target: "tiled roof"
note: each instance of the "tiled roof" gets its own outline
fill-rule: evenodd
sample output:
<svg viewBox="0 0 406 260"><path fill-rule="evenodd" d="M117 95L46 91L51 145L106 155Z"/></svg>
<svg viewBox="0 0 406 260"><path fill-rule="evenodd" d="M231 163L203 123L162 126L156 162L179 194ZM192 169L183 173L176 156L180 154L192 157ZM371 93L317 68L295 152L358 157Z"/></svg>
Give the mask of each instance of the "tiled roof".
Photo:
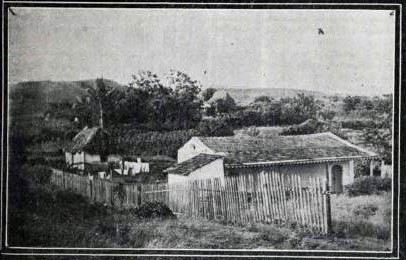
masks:
<svg viewBox="0 0 406 260"><path fill-rule="evenodd" d="M198 137L203 143L214 151L224 153L226 157L234 159L242 163L256 163L281 161L310 160L332 158L368 157L376 155L352 144L328 132L324 133L305 135L285 136L278 136L266 138L242 137Z"/></svg>
<svg viewBox="0 0 406 260"><path fill-rule="evenodd" d="M174 166L165 170L165 172L172 174L184 175L186 176L197 169L198 169L218 159L222 158L224 157L219 155L203 154L204 153L197 155L194 157Z"/></svg>

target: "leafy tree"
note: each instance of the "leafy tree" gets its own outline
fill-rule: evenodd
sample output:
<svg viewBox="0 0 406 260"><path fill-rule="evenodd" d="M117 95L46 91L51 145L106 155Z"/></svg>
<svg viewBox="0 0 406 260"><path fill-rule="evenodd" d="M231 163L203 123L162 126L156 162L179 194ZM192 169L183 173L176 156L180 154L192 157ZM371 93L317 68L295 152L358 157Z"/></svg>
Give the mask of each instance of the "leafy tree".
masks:
<svg viewBox="0 0 406 260"><path fill-rule="evenodd" d="M235 110L236 108L236 104L234 100L230 95L226 94L227 95L223 98L220 98L214 101L213 105L215 108L217 113L222 114L229 113Z"/></svg>
<svg viewBox="0 0 406 260"><path fill-rule="evenodd" d="M372 119L377 123L369 125L364 128L362 137L365 143L371 144L378 153L382 159L391 164L392 150L392 114L393 100L391 95L386 95L382 97L374 97L374 111Z"/></svg>
<svg viewBox="0 0 406 260"><path fill-rule="evenodd" d="M192 80L188 74L178 71L171 70L167 77L168 87L172 89L173 105L171 113L171 123L175 125L171 128L178 129L183 129L194 128L201 119L201 110L202 102L199 98L199 94L201 90L200 83L195 80Z"/></svg>
<svg viewBox="0 0 406 260"><path fill-rule="evenodd" d="M358 96L348 96L343 99L343 108L345 112L349 112L356 109L357 105L359 105L361 102L361 98Z"/></svg>
<svg viewBox="0 0 406 260"><path fill-rule="evenodd" d="M132 75L133 80L129 84L129 86L140 90L142 90L137 93L145 93L145 103L142 103L145 105L146 123L153 129L160 130L164 130L164 124L168 117L167 115L168 109L171 105L171 96L172 90L164 86L161 81L157 75L149 71L140 71L136 74ZM133 96L132 99L133 103L135 101L136 97Z"/></svg>
<svg viewBox="0 0 406 260"><path fill-rule="evenodd" d="M81 118L82 123L89 125L96 125L98 121L99 126L103 128L104 127L105 115L106 111L111 111L111 107L114 106L114 97L115 89L101 78L98 78L94 87L90 87L86 88L87 94L83 97L78 97L74 108L77 114Z"/></svg>
<svg viewBox="0 0 406 260"><path fill-rule="evenodd" d="M254 101L254 103L269 103L273 100L268 96L258 96L260 97L256 97Z"/></svg>
<svg viewBox="0 0 406 260"><path fill-rule="evenodd" d="M133 105L132 113L140 118L131 121L138 122L148 126L152 130L170 130L194 128L201 119L201 108L202 102L198 96L201 88L199 83L191 78L186 74L182 72L171 70L166 77L164 82L155 74L149 71L141 71L131 77L133 78L129 85L134 91L126 94L128 95L123 103L124 107Z"/></svg>
<svg viewBox="0 0 406 260"><path fill-rule="evenodd" d="M232 128L224 119L220 118L215 118L217 119L210 119L201 121L198 127L199 128L197 128L201 135L206 136L230 136L234 135L233 129Z"/></svg>

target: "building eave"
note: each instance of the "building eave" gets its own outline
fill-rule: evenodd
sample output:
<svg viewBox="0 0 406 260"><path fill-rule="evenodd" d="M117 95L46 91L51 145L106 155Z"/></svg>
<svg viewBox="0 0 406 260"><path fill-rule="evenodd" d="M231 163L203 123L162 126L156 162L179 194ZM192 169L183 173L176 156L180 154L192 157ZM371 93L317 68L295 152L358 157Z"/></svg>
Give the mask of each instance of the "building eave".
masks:
<svg viewBox="0 0 406 260"><path fill-rule="evenodd" d="M356 156L334 157L320 158L310 159L288 160L275 161L259 162L251 162L239 164L225 164L226 169L227 168L241 168L262 167L267 166L290 165L294 165L313 164L329 162L337 162L358 159L372 159L377 157L377 155L372 155L368 156Z"/></svg>

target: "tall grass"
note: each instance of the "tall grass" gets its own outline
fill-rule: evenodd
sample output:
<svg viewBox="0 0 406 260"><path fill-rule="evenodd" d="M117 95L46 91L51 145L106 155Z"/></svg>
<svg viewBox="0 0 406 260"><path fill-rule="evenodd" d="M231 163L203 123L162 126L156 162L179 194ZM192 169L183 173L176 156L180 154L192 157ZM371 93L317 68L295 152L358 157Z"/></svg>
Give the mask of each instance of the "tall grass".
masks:
<svg viewBox="0 0 406 260"><path fill-rule="evenodd" d="M355 197L350 197L346 195L338 195L332 198L332 213L333 229L336 236L344 238L369 237L380 239L387 241L390 237L391 227L391 193L385 193L381 195L367 195Z"/></svg>

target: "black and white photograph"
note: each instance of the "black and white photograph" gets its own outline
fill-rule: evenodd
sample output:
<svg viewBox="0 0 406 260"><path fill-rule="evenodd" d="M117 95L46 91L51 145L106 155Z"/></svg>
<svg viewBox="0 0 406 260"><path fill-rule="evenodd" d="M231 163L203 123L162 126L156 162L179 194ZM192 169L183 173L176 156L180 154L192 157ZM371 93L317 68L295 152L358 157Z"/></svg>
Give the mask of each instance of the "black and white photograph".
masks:
<svg viewBox="0 0 406 260"><path fill-rule="evenodd" d="M126 259L132 256L244 257L327 257L398 259L406 256L398 234L403 232L400 217L400 193L406 186L400 183L402 154L401 150L401 74L402 4L324 4L186 3L136 3L3 1L2 196L2 250L5 258L54 259Z"/></svg>

